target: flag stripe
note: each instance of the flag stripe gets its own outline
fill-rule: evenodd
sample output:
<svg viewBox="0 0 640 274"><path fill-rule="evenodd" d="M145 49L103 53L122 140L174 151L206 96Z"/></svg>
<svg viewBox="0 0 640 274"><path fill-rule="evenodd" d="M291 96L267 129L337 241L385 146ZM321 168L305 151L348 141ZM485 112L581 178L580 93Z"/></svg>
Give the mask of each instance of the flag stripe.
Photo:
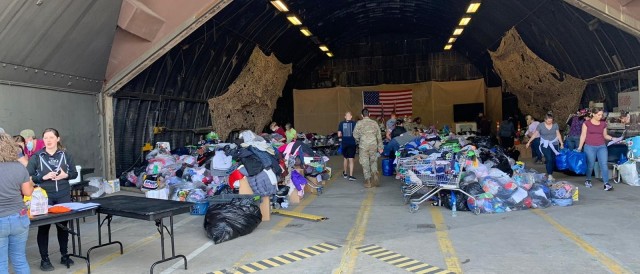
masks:
<svg viewBox="0 0 640 274"><path fill-rule="evenodd" d="M412 90L400 90L396 91L363 91L363 106L369 109L371 115L377 116L384 115L388 115L394 112L399 115L412 115Z"/></svg>

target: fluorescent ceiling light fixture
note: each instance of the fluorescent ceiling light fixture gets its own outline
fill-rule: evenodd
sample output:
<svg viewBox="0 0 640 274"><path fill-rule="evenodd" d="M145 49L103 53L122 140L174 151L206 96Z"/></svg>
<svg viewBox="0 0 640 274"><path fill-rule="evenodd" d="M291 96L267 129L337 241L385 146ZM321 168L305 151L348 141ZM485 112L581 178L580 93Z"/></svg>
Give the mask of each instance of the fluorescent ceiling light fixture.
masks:
<svg viewBox="0 0 640 274"><path fill-rule="evenodd" d="M308 37L312 35L312 34L308 28L306 27L302 27L301 29L300 27L300 32L304 34L304 35Z"/></svg>
<svg viewBox="0 0 640 274"><path fill-rule="evenodd" d="M444 50L449 50L453 47L452 46L451 44L447 44L444 46Z"/></svg>
<svg viewBox="0 0 640 274"><path fill-rule="evenodd" d="M456 28L453 33L454 36L457 36L462 34L463 30L463 28Z"/></svg>
<svg viewBox="0 0 640 274"><path fill-rule="evenodd" d="M464 26L468 25L471 19L471 17L464 17L460 20L459 24L460 26Z"/></svg>
<svg viewBox="0 0 640 274"><path fill-rule="evenodd" d="M280 0L276 0L274 1L270 1L272 5L278 9L279 11L284 12L288 12L289 10L287 6L281 1Z"/></svg>
<svg viewBox="0 0 640 274"><path fill-rule="evenodd" d="M333 53L330 52L326 52L326 55L329 57L333 57L334 56Z"/></svg>
<svg viewBox="0 0 640 274"><path fill-rule="evenodd" d="M466 12L469 13L475 13L479 8L481 4L480 2L473 2L471 3L470 3L468 8Z"/></svg>
<svg viewBox="0 0 640 274"><path fill-rule="evenodd" d="M450 39L449 37L448 44L450 44L454 43L457 39L458 38L452 37Z"/></svg>
<svg viewBox="0 0 640 274"><path fill-rule="evenodd" d="M322 50L324 52L328 52L329 50L327 46L325 45L321 45L319 46L320 50Z"/></svg>
<svg viewBox="0 0 640 274"><path fill-rule="evenodd" d="M302 22L294 15L288 15L287 18L292 24L298 26L298 25L302 25Z"/></svg>

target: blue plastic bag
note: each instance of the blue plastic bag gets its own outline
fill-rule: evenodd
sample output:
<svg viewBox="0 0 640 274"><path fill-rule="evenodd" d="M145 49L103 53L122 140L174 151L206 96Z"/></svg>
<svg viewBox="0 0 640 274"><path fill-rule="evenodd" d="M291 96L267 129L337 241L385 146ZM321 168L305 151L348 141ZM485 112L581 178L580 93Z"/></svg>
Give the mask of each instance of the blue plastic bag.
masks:
<svg viewBox="0 0 640 274"><path fill-rule="evenodd" d="M582 175L586 174L587 165L586 160L586 155L584 152L570 151L569 152L567 159L569 170L577 174Z"/></svg>
<svg viewBox="0 0 640 274"><path fill-rule="evenodd" d="M556 155L556 168L559 170L565 170L569 169L569 165L567 160L570 150L568 149L561 149L558 155Z"/></svg>

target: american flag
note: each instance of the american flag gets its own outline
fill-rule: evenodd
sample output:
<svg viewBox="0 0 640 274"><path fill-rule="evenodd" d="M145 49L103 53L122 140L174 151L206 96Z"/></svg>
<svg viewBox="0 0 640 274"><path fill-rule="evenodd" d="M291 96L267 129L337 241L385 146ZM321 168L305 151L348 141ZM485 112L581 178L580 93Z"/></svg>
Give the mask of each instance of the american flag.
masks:
<svg viewBox="0 0 640 274"><path fill-rule="evenodd" d="M403 115L412 116L412 90L400 90L398 91L363 91L363 106L369 110L371 116L378 116L383 115L388 116L394 111L398 116Z"/></svg>

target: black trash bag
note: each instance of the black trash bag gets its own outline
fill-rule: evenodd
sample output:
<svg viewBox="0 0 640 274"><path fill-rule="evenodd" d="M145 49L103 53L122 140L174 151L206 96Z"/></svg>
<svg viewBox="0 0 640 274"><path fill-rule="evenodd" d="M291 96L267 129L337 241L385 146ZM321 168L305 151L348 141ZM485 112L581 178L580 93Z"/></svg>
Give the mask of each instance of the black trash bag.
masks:
<svg viewBox="0 0 640 274"><path fill-rule="evenodd" d="M463 190L464 191L474 196L480 195L480 194L484 193L484 191L480 183L476 182L473 182L468 184L462 188Z"/></svg>
<svg viewBox="0 0 640 274"><path fill-rule="evenodd" d="M215 204L209 207L204 219L204 226L207 237L211 239L217 244L242 236L249 234L260 224L262 217L259 207L255 205L252 198L246 199L234 199L231 203L225 204Z"/></svg>
<svg viewBox="0 0 640 274"><path fill-rule="evenodd" d="M462 187L462 190L475 197L479 195L484 193L484 191L480 183L478 182L472 182ZM467 210L472 210L469 206L469 202L468 197L464 197L467 202ZM458 198L457 196L456 199Z"/></svg>
<svg viewBox="0 0 640 274"><path fill-rule="evenodd" d="M511 148L506 150L505 153L507 156L515 160L516 161L518 161L520 154L521 154L519 150L518 150L514 147Z"/></svg>
<svg viewBox="0 0 640 274"><path fill-rule="evenodd" d="M490 148L494 146L495 144L490 136L474 136L472 142L479 148Z"/></svg>
<svg viewBox="0 0 640 274"><path fill-rule="evenodd" d="M456 199L456 210L459 211L467 211L469 210L467 206L467 196L457 191L454 191ZM440 195L441 202L444 207L448 209L452 209L451 204L451 191L442 191L441 190Z"/></svg>

